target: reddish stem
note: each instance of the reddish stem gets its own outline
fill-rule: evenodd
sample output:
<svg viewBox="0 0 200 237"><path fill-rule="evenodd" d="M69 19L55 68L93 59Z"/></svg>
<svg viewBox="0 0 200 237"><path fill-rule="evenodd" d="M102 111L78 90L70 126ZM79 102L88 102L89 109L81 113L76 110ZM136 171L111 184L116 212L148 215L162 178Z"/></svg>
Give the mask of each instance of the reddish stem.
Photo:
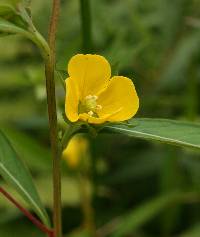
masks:
<svg viewBox="0 0 200 237"><path fill-rule="evenodd" d="M14 198L1 187L0 188L0 193L1 193L13 204L28 218L31 222L43 232L49 236L50 237L55 237L54 235L54 231L51 229L50 229L47 227L42 223L35 217L26 209L19 204Z"/></svg>

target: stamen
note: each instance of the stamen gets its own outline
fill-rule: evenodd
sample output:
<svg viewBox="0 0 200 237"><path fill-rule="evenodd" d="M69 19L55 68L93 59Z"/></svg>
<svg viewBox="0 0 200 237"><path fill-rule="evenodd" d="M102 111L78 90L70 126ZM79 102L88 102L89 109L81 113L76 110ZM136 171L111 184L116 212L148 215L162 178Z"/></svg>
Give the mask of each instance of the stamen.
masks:
<svg viewBox="0 0 200 237"><path fill-rule="evenodd" d="M101 105L97 105L96 108L96 109L101 110L102 108L102 106Z"/></svg>
<svg viewBox="0 0 200 237"><path fill-rule="evenodd" d="M94 95L93 94L93 99L97 100L98 98L98 96Z"/></svg>
<svg viewBox="0 0 200 237"><path fill-rule="evenodd" d="M89 95L85 97L86 100L91 99L94 97L91 95Z"/></svg>
<svg viewBox="0 0 200 237"><path fill-rule="evenodd" d="M93 111L89 111L88 114L89 116L93 116L94 114L94 112Z"/></svg>
<svg viewBox="0 0 200 237"><path fill-rule="evenodd" d="M89 95L88 94L79 106L79 113L87 113L89 116L94 117L98 117L98 111L102 109L102 106L97 104L97 102L98 96L94 95L90 95L92 94Z"/></svg>

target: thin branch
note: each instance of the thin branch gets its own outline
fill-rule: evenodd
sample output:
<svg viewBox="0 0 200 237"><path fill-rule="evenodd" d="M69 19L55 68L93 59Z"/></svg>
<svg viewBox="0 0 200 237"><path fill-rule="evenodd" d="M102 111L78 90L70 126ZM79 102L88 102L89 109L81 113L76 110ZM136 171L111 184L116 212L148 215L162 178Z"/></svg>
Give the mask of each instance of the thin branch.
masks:
<svg viewBox="0 0 200 237"><path fill-rule="evenodd" d="M50 229L47 227L42 223L35 217L26 209L19 204L12 196L1 187L0 188L0 194L1 192L4 196L6 198L22 212L30 221L44 233L48 235L50 237L54 237L54 231Z"/></svg>
<svg viewBox="0 0 200 237"><path fill-rule="evenodd" d="M56 237L62 237L61 209L61 181L60 160L60 156L61 152L59 150L58 142L57 115L56 103L55 88L54 74L55 66L55 45L57 26L59 14L60 4L60 0L53 0L52 12L49 29L49 40L50 54L45 66L46 78L47 101L48 107L49 122L50 130L50 134L51 146L53 157L53 181L54 193L53 197L54 201L54 228Z"/></svg>

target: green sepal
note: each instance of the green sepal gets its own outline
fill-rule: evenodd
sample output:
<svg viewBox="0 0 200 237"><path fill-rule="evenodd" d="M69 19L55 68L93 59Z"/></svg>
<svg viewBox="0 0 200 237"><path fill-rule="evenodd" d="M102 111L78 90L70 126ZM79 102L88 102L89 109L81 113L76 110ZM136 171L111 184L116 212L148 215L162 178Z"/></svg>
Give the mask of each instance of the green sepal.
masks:
<svg viewBox="0 0 200 237"><path fill-rule="evenodd" d="M61 70L56 68L55 71L56 74L64 90L66 91L66 86L65 82L68 77L68 73L64 70Z"/></svg>
<svg viewBox="0 0 200 237"><path fill-rule="evenodd" d="M81 130L84 132L88 132L92 137L96 137L101 131L105 126L111 125L122 125L126 126L130 128L132 128L138 125L138 122L133 120L128 120L121 122L106 122L102 124L91 124L85 121L83 121L71 122L66 116L64 112L63 114L63 118L66 123L70 126L74 126L74 125L78 126L83 129Z"/></svg>

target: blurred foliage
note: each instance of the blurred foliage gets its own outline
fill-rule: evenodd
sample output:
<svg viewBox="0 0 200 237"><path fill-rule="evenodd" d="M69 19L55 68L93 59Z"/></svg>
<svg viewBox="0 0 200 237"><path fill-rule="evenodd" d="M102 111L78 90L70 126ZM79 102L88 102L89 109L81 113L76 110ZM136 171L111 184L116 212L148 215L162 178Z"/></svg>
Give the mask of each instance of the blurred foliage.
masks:
<svg viewBox="0 0 200 237"><path fill-rule="evenodd" d="M157 0L151 1L129 0L124 1L116 0L91 0L92 24L92 36L94 52L103 55L109 59L115 72L133 79L139 94L141 106L137 117L160 117L196 121L200 121L200 19L200 0ZM192 150L183 149L132 139L119 135L114 136L101 134L96 138L90 138L91 146L90 183L85 184L93 195L93 205L97 229L100 236L123 236L148 237L163 236L196 237L200 236L200 165L199 154ZM49 213L51 213L51 165L48 132L44 72L42 60L38 51L31 42L19 36L4 36L0 40L0 125L11 141L14 148L30 169L41 197ZM78 0L63 1L57 41L57 70L65 70L70 56L82 51L81 21ZM65 234L71 233L73 237L87 237L88 233L83 227L83 216L77 172L72 171L63 160L63 226ZM0 236L4 237L33 236L43 235L16 210L0 196ZM49 15L51 7L49 1L34 0L31 5L34 22L45 37L47 35ZM60 126L63 126L62 115L65 92L58 76L56 83L59 112ZM7 3L7 0L0 0L0 3ZM14 190L7 188L11 192L15 194Z"/></svg>

